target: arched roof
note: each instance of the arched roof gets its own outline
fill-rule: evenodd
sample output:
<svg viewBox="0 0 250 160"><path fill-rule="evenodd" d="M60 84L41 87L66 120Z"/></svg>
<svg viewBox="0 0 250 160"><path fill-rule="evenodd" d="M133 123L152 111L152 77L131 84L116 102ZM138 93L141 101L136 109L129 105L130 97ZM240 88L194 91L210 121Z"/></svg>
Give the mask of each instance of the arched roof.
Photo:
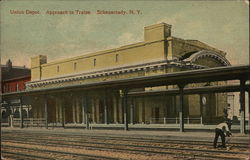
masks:
<svg viewBox="0 0 250 160"><path fill-rule="evenodd" d="M200 50L202 51L194 52L187 58L182 60L187 61L188 61L192 63L194 63L199 59L207 57L210 57L215 59L219 61L223 66L227 66L231 65L229 61L223 56L217 53L217 52L206 50Z"/></svg>

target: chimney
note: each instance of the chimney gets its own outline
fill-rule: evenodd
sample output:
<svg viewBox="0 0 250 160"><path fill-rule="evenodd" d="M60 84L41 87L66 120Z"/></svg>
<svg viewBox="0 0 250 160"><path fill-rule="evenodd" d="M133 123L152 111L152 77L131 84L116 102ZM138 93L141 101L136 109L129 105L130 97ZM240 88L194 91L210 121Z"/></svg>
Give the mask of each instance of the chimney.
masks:
<svg viewBox="0 0 250 160"><path fill-rule="evenodd" d="M6 62L7 71L8 70L9 72L12 68L12 63L10 59Z"/></svg>

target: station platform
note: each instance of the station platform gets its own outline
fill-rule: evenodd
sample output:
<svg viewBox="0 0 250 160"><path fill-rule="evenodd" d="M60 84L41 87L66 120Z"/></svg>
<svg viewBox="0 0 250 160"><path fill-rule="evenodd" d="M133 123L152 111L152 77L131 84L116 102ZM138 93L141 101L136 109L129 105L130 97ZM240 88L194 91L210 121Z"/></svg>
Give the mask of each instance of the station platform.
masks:
<svg viewBox="0 0 250 160"><path fill-rule="evenodd" d="M129 130L133 130L152 131L179 131L180 125L178 124L129 124L128 126ZM184 127L186 132L213 132L217 125L212 125L194 124L185 124ZM124 124L89 124L90 129L99 130L124 130ZM80 129L86 128L86 124L81 124L67 123L69 124L65 124L65 128ZM240 125L232 125L231 128L232 132L235 133L239 133L240 131ZM62 126L62 124L58 123L52 123L54 124L49 124L49 127L52 128L61 128ZM249 125L246 125L246 129L247 133L250 133L250 130Z"/></svg>

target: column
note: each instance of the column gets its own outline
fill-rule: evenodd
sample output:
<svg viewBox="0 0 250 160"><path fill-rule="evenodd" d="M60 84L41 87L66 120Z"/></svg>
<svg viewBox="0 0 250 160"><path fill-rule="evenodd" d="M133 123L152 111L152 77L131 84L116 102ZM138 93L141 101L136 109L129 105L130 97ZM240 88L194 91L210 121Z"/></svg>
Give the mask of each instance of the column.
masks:
<svg viewBox="0 0 250 160"><path fill-rule="evenodd" d="M94 97L91 101L92 105L92 123L96 123L96 118L95 120L96 114L95 104L95 100Z"/></svg>
<svg viewBox="0 0 250 160"><path fill-rule="evenodd" d="M84 113L88 111L85 111L85 104L86 106L84 99L85 99L83 95L82 98L82 124L86 124L86 119L85 115L87 115Z"/></svg>
<svg viewBox="0 0 250 160"><path fill-rule="evenodd" d="M114 123L118 123L118 115L116 114L118 114L117 110L118 106L116 98L116 96L111 97L113 98L114 114L113 117L114 115Z"/></svg>
<svg viewBox="0 0 250 160"><path fill-rule="evenodd" d="M65 119L65 107L66 107L64 103L62 103L62 125L65 129L66 120ZM63 100L63 102L64 102L64 101Z"/></svg>
<svg viewBox="0 0 250 160"><path fill-rule="evenodd" d="M84 121L86 125L86 129L89 129L89 121L88 106L88 94L84 94L86 95L83 95L82 100L82 107L83 113L82 117L86 118L84 119L82 120Z"/></svg>
<svg viewBox="0 0 250 160"><path fill-rule="evenodd" d="M13 128L13 114L11 114L10 117L10 127Z"/></svg>
<svg viewBox="0 0 250 160"><path fill-rule="evenodd" d="M139 98L138 101L139 101L138 104L138 118L139 122L138 120L139 123L143 123L143 107L144 103L143 105L144 101L143 103L144 99L143 98Z"/></svg>
<svg viewBox="0 0 250 160"><path fill-rule="evenodd" d="M55 119L56 117L56 123L58 123L58 98L56 98L56 102L55 111L55 117L56 115Z"/></svg>
<svg viewBox="0 0 250 160"><path fill-rule="evenodd" d="M133 101L131 101L130 110L130 123L133 124L134 124L134 106Z"/></svg>
<svg viewBox="0 0 250 160"><path fill-rule="evenodd" d="M184 86L185 85L181 84L179 86L178 84L179 90L179 95L180 93L179 98L180 96L179 102L180 106L179 104L179 114L180 128L180 132L184 132L184 119L183 112L184 104L184 100L183 96L184 98L183 92Z"/></svg>
<svg viewBox="0 0 250 160"><path fill-rule="evenodd" d="M145 97L143 97L142 100L142 122L144 125L146 121L145 121L146 119L145 116L146 118L145 113L146 115L145 106L146 101L145 103Z"/></svg>
<svg viewBox="0 0 250 160"><path fill-rule="evenodd" d="M250 133L250 90L248 90L248 125L249 129L248 127L248 133Z"/></svg>
<svg viewBox="0 0 250 160"><path fill-rule="evenodd" d="M75 111L76 105L76 100L77 99L73 98L72 111L73 116L72 114L73 118L73 123L76 123L76 112L75 114L76 109Z"/></svg>
<svg viewBox="0 0 250 160"><path fill-rule="evenodd" d="M108 110L107 99L106 93L107 94L105 91L104 100L104 122L105 124L109 124L108 114Z"/></svg>
<svg viewBox="0 0 250 160"><path fill-rule="evenodd" d="M33 100L32 98L32 104L33 114L33 118L37 118L38 116L38 106L36 105L38 102L38 98L36 97L35 96ZM13 113L14 113L14 112L13 111Z"/></svg>
<svg viewBox="0 0 250 160"><path fill-rule="evenodd" d="M245 134L245 83L246 81L244 80L240 80L240 132L241 134Z"/></svg>
<svg viewBox="0 0 250 160"><path fill-rule="evenodd" d="M62 116L61 105L61 101L58 97L58 122L62 123Z"/></svg>
<svg viewBox="0 0 250 160"><path fill-rule="evenodd" d="M89 119L88 106L89 102L88 104L88 94L87 94L83 97L84 101L83 103L84 105L85 117L84 115L86 124L86 129L89 129Z"/></svg>
<svg viewBox="0 0 250 160"><path fill-rule="evenodd" d="M38 111L38 117L40 120L43 116L42 104L42 100L41 96L39 100Z"/></svg>
<svg viewBox="0 0 250 160"><path fill-rule="evenodd" d="M117 97L118 113L119 114L118 119L121 124L122 122L123 124L123 114L122 101L122 97Z"/></svg>
<svg viewBox="0 0 250 160"><path fill-rule="evenodd" d="M127 132L128 128L128 116L127 101L127 91L125 88L124 91L123 89L121 93L122 101L122 105L124 112L124 118L123 116L124 120L124 130L126 130Z"/></svg>
<svg viewBox="0 0 250 160"><path fill-rule="evenodd" d="M95 114L94 112L96 120L95 122L98 123L103 123L104 120L100 118L100 111L99 100L101 99L97 98L95 99L94 100L94 104L93 104L95 108Z"/></svg>
<svg viewBox="0 0 250 160"><path fill-rule="evenodd" d="M79 123L80 123L80 106L79 97L77 97L76 100L76 122Z"/></svg>
<svg viewBox="0 0 250 160"><path fill-rule="evenodd" d="M48 102L47 104L47 99L45 96L44 101L44 108L45 106L44 110L45 120L45 126L47 130L48 128L48 113L47 109L49 108L47 108Z"/></svg>
<svg viewBox="0 0 250 160"><path fill-rule="evenodd" d="M64 114L65 110L64 112L64 106L62 98L60 101L60 120L62 124L62 127L65 128L65 112Z"/></svg>
<svg viewBox="0 0 250 160"><path fill-rule="evenodd" d="M21 128L25 127L23 125L23 118L22 109L23 111L22 104L23 106L22 102L23 104L22 99L22 97L20 97L20 109L19 107L20 111L19 110L20 114L20 128Z"/></svg>
<svg viewBox="0 0 250 160"><path fill-rule="evenodd" d="M29 108L29 106L31 105L27 105L27 118L31 117L30 116L29 113L30 115L29 111L30 106Z"/></svg>
<svg viewBox="0 0 250 160"><path fill-rule="evenodd" d="M10 110L9 121L9 125L12 129L13 127L13 118L14 114L13 116L14 112L13 106L11 106L8 104L10 106ZM1 103L0 106L1 108Z"/></svg>

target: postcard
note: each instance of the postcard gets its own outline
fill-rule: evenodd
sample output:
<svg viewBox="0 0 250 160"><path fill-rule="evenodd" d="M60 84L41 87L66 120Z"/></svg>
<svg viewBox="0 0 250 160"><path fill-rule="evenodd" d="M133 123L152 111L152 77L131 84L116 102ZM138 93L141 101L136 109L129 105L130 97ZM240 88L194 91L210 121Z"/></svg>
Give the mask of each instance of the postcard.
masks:
<svg viewBox="0 0 250 160"><path fill-rule="evenodd" d="M249 77L249 0L220 1L204 0L197 1L193 0L184 1L164 0L155 1L151 0L127 0L121 1L105 0L74 0L70 1L62 0L0 0L0 9L1 97L1 159L138 159L142 160L189 159L249 159Z"/></svg>

